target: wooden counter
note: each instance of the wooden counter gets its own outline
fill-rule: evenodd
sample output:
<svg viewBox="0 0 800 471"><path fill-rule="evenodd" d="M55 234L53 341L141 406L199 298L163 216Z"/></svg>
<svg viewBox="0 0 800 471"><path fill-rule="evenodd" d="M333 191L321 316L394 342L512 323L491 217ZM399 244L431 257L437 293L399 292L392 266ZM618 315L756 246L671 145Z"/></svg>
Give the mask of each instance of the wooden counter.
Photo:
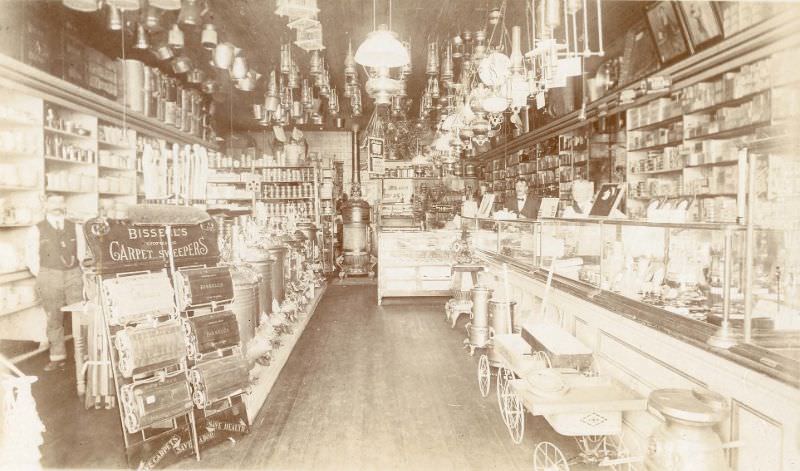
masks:
<svg viewBox="0 0 800 471"><path fill-rule="evenodd" d="M600 372L611 376L646 398L653 389L703 387L722 394L728 402L731 413L718 429L723 441L742 441L744 446L730 450L730 469L738 471L772 471L800 469L800 389L797 384L799 377L790 371L777 371L741 355L735 349L723 350L708 346L704 341L710 333L684 330L684 326L654 321L655 312L623 302L614 295L574 282L558 280L549 293L549 303L563 318L564 327L593 350L596 364ZM509 270L509 284L512 298L516 300L520 314L539 313L539 303L544 292L545 276L512 264ZM630 411L623 415L624 439L633 457L646 454L649 434L662 422L660 418L648 411ZM491 274L502 274L502 262L507 262L485 252L482 256ZM495 278L495 289L501 286L499 279Z"/></svg>

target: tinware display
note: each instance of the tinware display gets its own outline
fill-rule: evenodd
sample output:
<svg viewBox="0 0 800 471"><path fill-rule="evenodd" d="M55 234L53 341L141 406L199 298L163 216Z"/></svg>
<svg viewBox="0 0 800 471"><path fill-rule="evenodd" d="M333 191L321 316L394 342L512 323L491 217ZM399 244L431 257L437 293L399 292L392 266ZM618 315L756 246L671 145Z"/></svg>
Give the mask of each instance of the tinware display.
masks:
<svg viewBox="0 0 800 471"><path fill-rule="evenodd" d="M182 269L175 272L175 289L180 309L184 310L188 308L202 306L214 303L223 303L233 299L233 284L230 267L212 267L208 268L202 268Z"/></svg>
<svg viewBox="0 0 800 471"><path fill-rule="evenodd" d="M269 251L259 251L255 252L251 251L245 259L245 260L255 273L259 274L258 289L258 313L264 315L269 315L271 311L273 295L272 288L273 264L277 262L270 257Z"/></svg>
<svg viewBox="0 0 800 471"><path fill-rule="evenodd" d="M253 336L259 315L258 299L259 293L259 285L258 274L249 268L245 267L238 267L233 271L234 297L233 302L229 305L230 310L234 312L237 318L239 327L239 334L242 344L246 345Z"/></svg>
<svg viewBox="0 0 800 471"><path fill-rule="evenodd" d="M174 295L169 278L165 272L152 273L118 277L103 280L102 284L107 303L108 322L112 325L123 325L145 319L166 316L177 318L178 314L175 305Z"/></svg>
<svg viewBox="0 0 800 471"><path fill-rule="evenodd" d="M285 301L285 264L287 263L286 259L288 252L288 248L283 246L272 246L268 249L274 261L272 265L271 288L272 298L280 303Z"/></svg>
<svg viewBox="0 0 800 471"><path fill-rule="evenodd" d="M490 325L493 331L494 335L510 334L516 331L518 321L516 318L516 304L513 300L509 302L493 299L489 301L489 311Z"/></svg>
<svg viewBox="0 0 800 471"><path fill-rule="evenodd" d="M471 292L472 308L472 325L479 327L489 327L489 312L488 308L490 299L492 295L492 290L482 286L477 286L472 288Z"/></svg>
<svg viewBox="0 0 800 471"><path fill-rule="evenodd" d="M193 406L189 384L183 371L171 376L159 376L145 382L126 384L120 388L120 403L122 407L125 427L128 433L134 433L162 421L173 418L191 411Z"/></svg>
<svg viewBox="0 0 800 471"><path fill-rule="evenodd" d="M249 369L248 364L241 354L234 355L196 365L188 373L193 389L192 400L198 408L203 409L220 400L242 392L247 388L249 381Z"/></svg>
<svg viewBox="0 0 800 471"><path fill-rule="evenodd" d="M193 359L200 359L205 354L240 345L240 327L248 333L256 331L251 319L249 324L240 326L235 313L228 310L197 316L183 320L186 339L186 347L188 356Z"/></svg>
<svg viewBox="0 0 800 471"><path fill-rule="evenodd" d="M184 342L183 329L178 320L171 320L161 324L150 326L125 327L117 333L114 342L119 358L117 363L120 371L124 377L128 378L178 363L186 356L186 347Z"/></svg>
<svg viewBox="0 0 800 471"><path fill-rule="evenodd" d="M679 389L660 389L652 392L649 397L648 404L665 418L665 422L656 429L650 438L645 461L646 469L650 471L727 471L728 469L722 442L714 428L728 413L724 400L720 395L706 391L694 391Z"/></svg>

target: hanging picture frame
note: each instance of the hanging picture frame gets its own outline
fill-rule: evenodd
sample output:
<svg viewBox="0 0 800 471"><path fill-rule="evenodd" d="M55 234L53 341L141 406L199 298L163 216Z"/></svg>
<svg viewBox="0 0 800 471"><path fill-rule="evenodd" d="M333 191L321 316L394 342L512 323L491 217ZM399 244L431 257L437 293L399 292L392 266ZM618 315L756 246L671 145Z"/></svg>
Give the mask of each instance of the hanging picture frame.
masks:
<svg viewBox="0 0 800 471"><path fill-rule="evenodd" d="M660 61L664 65L672 63L689 55L691 51L680 16L673 2L667 1L659 1L647 6L646 15L649 27L653 37Z"/></svg>
<svg viewBox="0 0 800 471"><path fill-rule="evenodd" d="M681 11L689 40L692 48L696 51L711 45L722 39L723 35L723 30L716 4L708 1L682 1L678 3L678 7Z"/></svg>

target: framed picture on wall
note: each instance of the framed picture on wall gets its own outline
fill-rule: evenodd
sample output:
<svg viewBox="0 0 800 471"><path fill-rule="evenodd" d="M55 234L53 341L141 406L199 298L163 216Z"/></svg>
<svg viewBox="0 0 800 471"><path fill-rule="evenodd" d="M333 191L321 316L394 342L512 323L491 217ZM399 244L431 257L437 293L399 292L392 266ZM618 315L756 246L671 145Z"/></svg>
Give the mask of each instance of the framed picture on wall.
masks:
<svg viewBox="0 0 800 471"><path fill-rule="evenodd" d="M656 51L654 41L652 36L648 30L648 26L644 19L642 19L629 29L625 38L625 44L619 82L623 86L638 80L656 71L659 66L659 57Z"/></svg>
<svg viewBox="0 0 800 471"><path fill-rule="evenodd" d="M681 11L692 48L696 50L706 47L722 39L723 35L723 31L716 5L714 2L704 1L682 1L677 3Z"/></svg>
<svg viewBox="0 0 800 471"><path fill-rule="evenodd" d="M646 15L659 57L662 64L668 64L688 56L691 52L689 44L685 35L682 23L681 18L673 2L667 1L658 1L647 7Z"/></svg>

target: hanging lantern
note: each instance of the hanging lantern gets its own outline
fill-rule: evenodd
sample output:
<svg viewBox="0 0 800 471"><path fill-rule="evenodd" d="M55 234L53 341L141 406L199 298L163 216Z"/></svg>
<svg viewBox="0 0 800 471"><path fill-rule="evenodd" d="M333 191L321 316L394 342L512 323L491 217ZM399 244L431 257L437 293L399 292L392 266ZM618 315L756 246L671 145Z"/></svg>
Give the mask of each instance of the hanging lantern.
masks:
<svg viewBox="0 0 800 471"><path fill-rule="evenodd" d="M485 44L486 36L486 30L479 30L475 32L475 44L473 49L471 58L475 63L479 63L485 56L487 49Z"/></svg>
<svg viewBox="0 0 800 471"><path fill-rule="evenodd" d="M334 117L338 116L339 112L339 106L338 95L335 89L332 90L328 99L328 111L330 116Z"/></svg>
<svg viewBox="0 0 800 471"><path fill-rule="evenodd" d="M413 70L412 66L412 62L410 60L407 64L402 67L401 76L406 77L410 76ZM411 45L409 41L404 41L403 44L407 51L408 51L409 57L411 57Z"/></svg>
<svg viewBox="0 0 800 471"><path fill-rule="evenodd" d="M203 29L201 35L201 45L205 48L210 50L215 48L218 43L218 34L215 28L215 25L211 23L208 23L203 26Z"/></svg>
<svg viewBox="0 0 800 471"><path fill-rule="evenodd" d="M136 49L145 50L149 48L149 43L146 31L144 26L140 22L137 26L136 40L132 48Z"/></svg>
<svg viewBox="0 0 800 471"><path fill-rule="evenodd" d="M269 79L267 85L267 92L265 100L265 109L269 112L276 112L279 107L280 109L280 100L278 96L278 91L276 79L276 73L273 69L270 73Z"/></svg>
<svg viewBox="0 0 800 471"><path fill-rule="evenodd" d="M291 51L291 44L282 44L280 54L280 73L288 75L291 71L292 64Z"/></svg>
<svg viewBox="0 0 800 471"><path fill-rule="evenodd" d="M351 41L348 41L348 49L347 54L344 61L344 72L345 78L347 82L354 82L357 78L357 72L356 63L353 52L352 47Z"/></svg>
<svg viewBox="0 0 800 471"><path fill-rule="evenodd" d="M296 64L292 63L287 79L287 84L290 88L295 89L300 88L300 82L299 69Z"/></svg>
<svg viewBox="0 0 800 471"><path fill-rule="evenodd" d="M122 30L123 25L122 20L122 14L118 8L109 6L108 16L107 19L108 29L114 31L118 31Z"/></svg>
<svg viewBox="0 0 800 471"><path fill-rule="evenodd" d="M460 35L456 34L452 39L452 55L453 59L460 59L463 55L464 43Z"/></svg>
<svg viewBox="0 0 800 471"><path fill-rule="evenodd" d="M168 34L168 45L174 49L182 49L185 43L184 40L184 33L177 24L173 24L173 25Z"/></svg>
<svg viewBox="0 0 800 471"><path fill-rule="evenodd" d="M307 79L303 79L301 90L301 101L303 104L305 109L310 109L313 103L312 96L311 87Z"/></svg>
<svg viewBox="0 0 800 471"><path fill-rule="evenodd" d="M318 50L312 50L311 53L309 63L309 71L310 75L315 76L319 75L322 71L320 54Z"/></svg>
<svg viewBox="0 0 800 471"><path fill-rule="evenodd" d="M441 63L441 70L440 77L443 85L448 86L453 79L453 68L452 51L449 42L445 48L444 58Z"/></svg>
<svg viewBox="0 0 800 471"><path fill-rule="evenodd" d="M432 76L438 74L439 70L439 64L437 44L434 42L428 44L428 49L426 67L426 75Z"/></svg>

